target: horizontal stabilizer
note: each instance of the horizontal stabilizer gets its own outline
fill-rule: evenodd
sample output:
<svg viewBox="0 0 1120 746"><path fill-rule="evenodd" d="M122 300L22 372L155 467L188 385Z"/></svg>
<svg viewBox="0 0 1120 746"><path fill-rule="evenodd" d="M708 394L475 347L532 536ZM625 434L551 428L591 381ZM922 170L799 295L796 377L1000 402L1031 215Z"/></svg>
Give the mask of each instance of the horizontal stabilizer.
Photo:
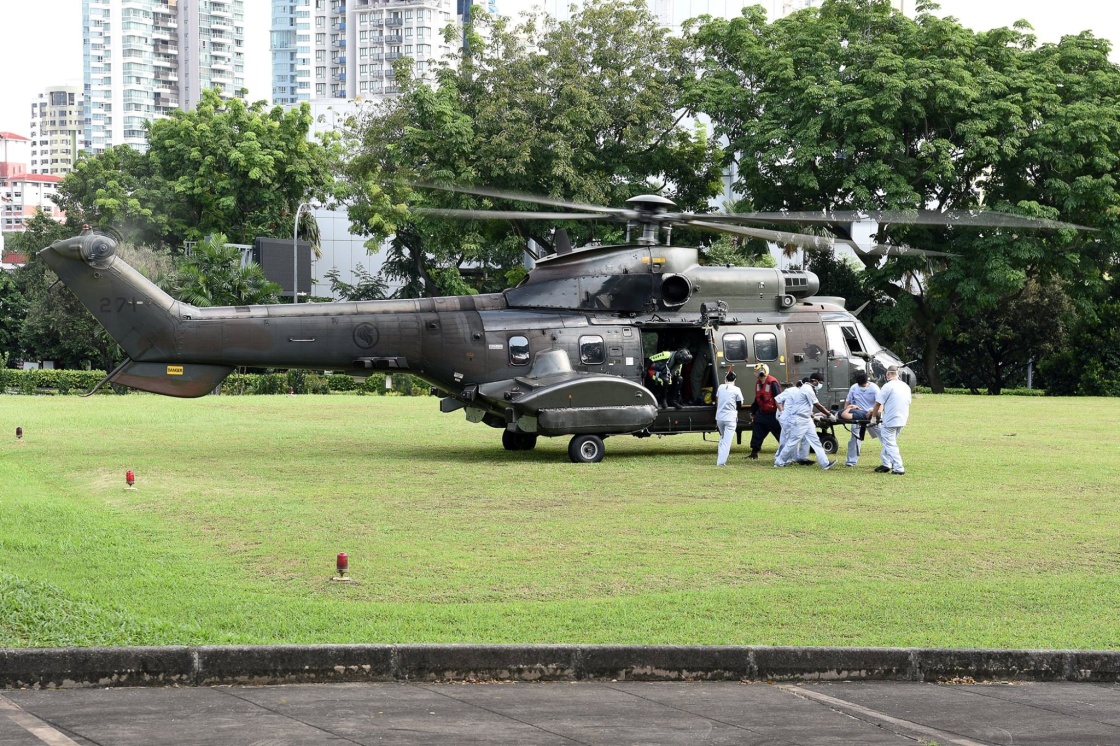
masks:
<svg viewBox="0 0 1120 746"><path fill-rule="evenodd" d="M138 362L127 360L107 377L106 382L120 385L139 390L170 396L184 398L194 398L204 396L214 390L233 370L232 366Z"/></svg>

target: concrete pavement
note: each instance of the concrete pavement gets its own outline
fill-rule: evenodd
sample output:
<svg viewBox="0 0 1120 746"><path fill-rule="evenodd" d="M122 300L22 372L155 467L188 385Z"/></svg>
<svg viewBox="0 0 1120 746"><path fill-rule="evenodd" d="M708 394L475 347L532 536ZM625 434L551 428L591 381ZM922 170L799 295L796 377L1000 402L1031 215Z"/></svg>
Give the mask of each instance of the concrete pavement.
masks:
<svg viewBox="0 0 1120 746"><path fill-rule="evenodd" d="M144 744L250 744L254 746L284 746L288 744L675 744L679 743L830 746L838 744L928 744L968 746L979 744L1120 745L1120 684L1052 682L945 684L899 681L867 681L819 683L709 682L577 682L533 683L349 683L255 686L104 688L0 691L0 746L128 746Z"/></svg>

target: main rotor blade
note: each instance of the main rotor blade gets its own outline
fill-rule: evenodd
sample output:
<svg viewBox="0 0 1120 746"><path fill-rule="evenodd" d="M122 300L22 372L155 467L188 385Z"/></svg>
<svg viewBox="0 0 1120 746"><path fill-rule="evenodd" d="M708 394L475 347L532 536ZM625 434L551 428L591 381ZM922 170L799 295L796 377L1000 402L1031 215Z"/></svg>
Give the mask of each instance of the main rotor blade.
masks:
<svg viewBox="0 0 1120 746"><path fill-rule="evenodd" d="M598 213L576 213L480 210L415 207L410 210L416 214L425 216L464 219L515 220L577 220L600 219L607 220L618 219L614 216Z"/></svg>
<svg viewBox="0 0 1120 746"><path fill-rule="evenodd" d="M446 185L427 182L421 182L414 186L426 188L500 199L513 200L557 207L562 207L581 211L623 215L634 211L624 208L614 208L581 203L512 191L501 190L484 187Z"/></svg>
<svg viewBox="0 0 1120 746"><path fill-rule="evenodd" d="M699 221L681 221L676 225L697 227L720 232L734 233L774 242L780 244L792 244L808 250L821 251L831 250L838 244L849 246L861 254L872 256L956 256L950 253L916 248L903 245L891 245L876 243L863 245L853 240L805 234L729 225Z"/></svg>
<svg viewBox="0 0 1120 746"><path fill-rule="evenodd" d="M837 238L789 232L722 224L697 220L678 221L677 225L689 227L697 227L719 232L732 233L765 240L781 244L791 244L812 250L825 251L832 249L838 242Z"/></svg>
<svg viewBox="0 0 1120 746"><path fill-rule="evenodd" d="M718 221L821 223L845 223L868 221L884 224L950 225L994 227L1094 230L1084 226L1041 218L1034 218L995 211L958 211L942 212L926 210L882 210L878 211L787 211L746 213L719 215L703 215L702 219Z"/></svg>

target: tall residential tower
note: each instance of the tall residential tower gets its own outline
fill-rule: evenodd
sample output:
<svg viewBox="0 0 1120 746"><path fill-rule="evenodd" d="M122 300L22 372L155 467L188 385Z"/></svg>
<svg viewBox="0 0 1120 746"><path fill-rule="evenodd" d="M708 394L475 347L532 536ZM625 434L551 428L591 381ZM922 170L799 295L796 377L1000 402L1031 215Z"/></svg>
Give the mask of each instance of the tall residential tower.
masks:
<svg viewBox="0 0 1120 746"><path fill-rule="evenodd" d="M433 69L434 63L456 51L458 47L446 44L441 31L451 23L462 23L453 0L273 0L272 10L271 45L273 68L272 90L274 104L290 105L298 102L378 97L399 92L391 62L402 57L412 59L416 74L423 76Z"/></svg>
<svg viewBox="0 0 1120 746"><path fill-rule="evenodd" d="M238 95L244 86L244 55L243 0L82 0L85 113L84 119L85 139L91 152L100 153L109 145L127 144L140 148L145 147L145 123L178 108L193 109L204 89L219 86L226 97Z"/></svg>

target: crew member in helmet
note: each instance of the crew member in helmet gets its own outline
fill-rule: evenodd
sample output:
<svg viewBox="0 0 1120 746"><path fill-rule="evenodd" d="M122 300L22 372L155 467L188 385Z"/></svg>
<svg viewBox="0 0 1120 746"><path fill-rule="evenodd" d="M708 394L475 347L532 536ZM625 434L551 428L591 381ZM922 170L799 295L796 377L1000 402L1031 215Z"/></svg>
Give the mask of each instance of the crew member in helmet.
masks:
<svg viewBox="0 0 1120 746"><path fill-rule="evenodd" d="M768 365L759 362L754 369L756 374L754 402L751 407L752 421L752 435L749 458L756 460L767 434L771 434L781 444L781 426L778 421L775 399L783 391L777 379L770 374Z"/></svg>
<svg viewBox="0 0 1120 746"><path fill-rule="evenodd" d="M666 390L666 405L678 409L683 408L682 392L684 380L683 372L684 366L693 360L693 356L690 350L686 348L682 348L672 353L667 362L667 366L669 379Z"/></svg>

